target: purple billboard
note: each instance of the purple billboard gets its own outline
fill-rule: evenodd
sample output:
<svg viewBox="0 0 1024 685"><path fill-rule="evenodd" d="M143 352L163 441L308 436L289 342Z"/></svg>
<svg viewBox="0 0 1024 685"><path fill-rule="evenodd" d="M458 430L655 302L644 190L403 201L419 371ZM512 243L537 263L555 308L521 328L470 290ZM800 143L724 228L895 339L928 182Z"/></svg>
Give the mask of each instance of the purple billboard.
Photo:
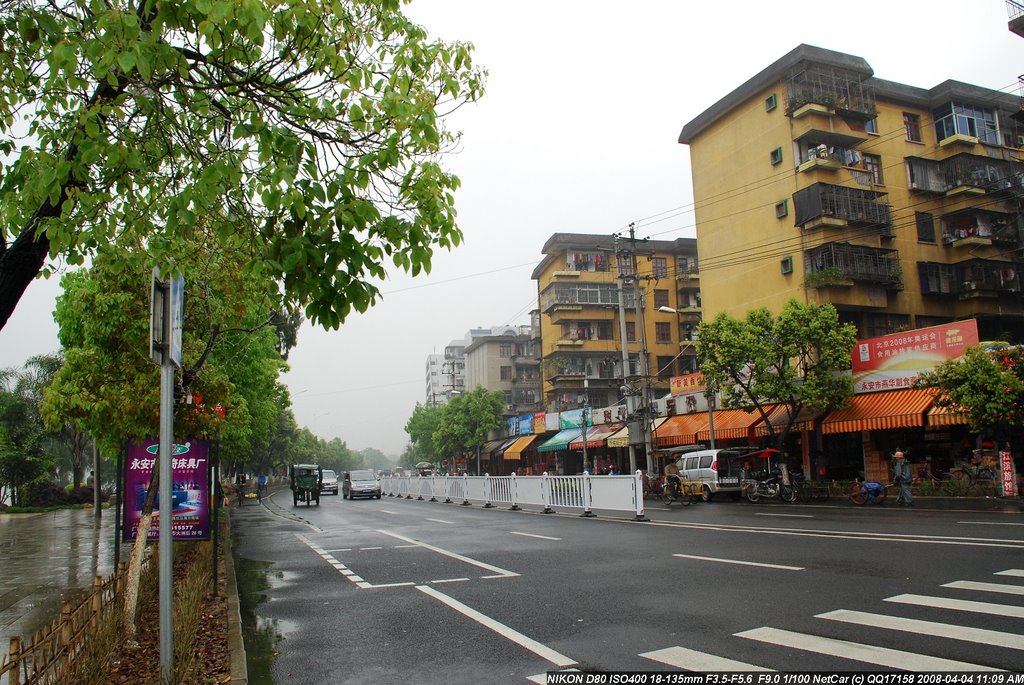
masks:
<svg viewBox="0 0 1024 685"><path fill-rule="evenodd" d="M173 474L172 495L173 504L172 525L172 537L173 541L206 540L210 538L210 513L209 442L201 440L192 440L188 442L172 444L172 470ZM159 439L148 439L140 444L128 444L125 470L124 515L123 540L135 541L151 475L159 453ZM159 537L159 496L157 496L148 541L155 542Z"/></svg>

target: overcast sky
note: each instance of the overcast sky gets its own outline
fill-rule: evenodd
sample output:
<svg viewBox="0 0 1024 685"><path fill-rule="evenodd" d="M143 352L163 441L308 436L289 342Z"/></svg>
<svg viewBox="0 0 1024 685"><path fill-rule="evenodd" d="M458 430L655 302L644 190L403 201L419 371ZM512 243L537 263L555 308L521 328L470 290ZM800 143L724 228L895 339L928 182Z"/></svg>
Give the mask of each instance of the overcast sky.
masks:
<svg viewBox="0 0 1024 685"><path fill-rule="evenodd" d="M438 252L431 275L414 279L396 273L383 287L384 301L367 314L354 316L337 332L303 327L286 376L297 421L325 439L340 437L353 449L373 447L396 457L408 442L403 427L417 402L424 402L426 357L476 327L527 323L536 299L536 284L529 278L545 241L555 232L614 233L637 221L639 236L666 240L695 236L687 148L675 142L683 125L746 80L802 42L863 57L880 78L927 89L950 78L1018 95L1017 76L1024 72L1024 39L1009 32L1004 0L905 2L862 0L856 3L650 0L520 0L513 4L472 0L413 0L406 12L438 38L474 42L477 62L490 70L485 99L460 111L450 124L465 134L459 152L444 161L464 182L456 201L465 244L452 253ZM0 367L21 366L30 355L58 348L52 314L57 283L36 281L0 335Z"/></svg>

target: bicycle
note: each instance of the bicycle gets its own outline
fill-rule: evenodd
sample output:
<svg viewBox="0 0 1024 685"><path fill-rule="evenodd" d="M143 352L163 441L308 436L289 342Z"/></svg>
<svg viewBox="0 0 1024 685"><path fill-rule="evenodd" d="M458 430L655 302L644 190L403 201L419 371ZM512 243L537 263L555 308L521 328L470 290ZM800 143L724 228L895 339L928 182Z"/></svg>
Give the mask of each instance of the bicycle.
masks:
<svg viewBox="0 0 1024 685"><path fill-rule="evenodd" d="M981 465L964 464L950 471L950 477L955 480L967 480L969 485L973 485L979 481L995 482L996 478L996 474L990 469Z"/></svg>

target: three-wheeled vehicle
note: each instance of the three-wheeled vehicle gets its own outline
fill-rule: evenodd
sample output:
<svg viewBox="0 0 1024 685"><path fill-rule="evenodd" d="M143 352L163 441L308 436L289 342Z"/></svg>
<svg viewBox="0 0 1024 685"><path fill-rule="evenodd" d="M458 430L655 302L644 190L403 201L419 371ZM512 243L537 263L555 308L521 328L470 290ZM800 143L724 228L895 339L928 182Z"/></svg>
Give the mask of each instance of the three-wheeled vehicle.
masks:
<svg viewBox="0 0 1024 685"><path fill-rule="evenodd" d="M293 494L293 506L297 506L299 502L305 502L308 508L310 502L314 500L319 507L323 476L321 466L314 464L293 464L289 470L291 487Z"/></svg>

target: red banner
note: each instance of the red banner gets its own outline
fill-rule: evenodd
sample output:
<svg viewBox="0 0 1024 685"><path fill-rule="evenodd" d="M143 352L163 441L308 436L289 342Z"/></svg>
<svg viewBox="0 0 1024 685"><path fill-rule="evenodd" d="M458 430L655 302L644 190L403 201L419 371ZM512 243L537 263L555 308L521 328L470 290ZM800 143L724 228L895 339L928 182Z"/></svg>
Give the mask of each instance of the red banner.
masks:
<svg viewBox="0 0 1024 685"><path fill-rule="evenodd" d="M979 343L977 324L974 319L887 335L859 341L853 350L852 367L855 393L862 393L911 387L920 373L929 370L946 361L960 358L968 347Z"/></svg>

